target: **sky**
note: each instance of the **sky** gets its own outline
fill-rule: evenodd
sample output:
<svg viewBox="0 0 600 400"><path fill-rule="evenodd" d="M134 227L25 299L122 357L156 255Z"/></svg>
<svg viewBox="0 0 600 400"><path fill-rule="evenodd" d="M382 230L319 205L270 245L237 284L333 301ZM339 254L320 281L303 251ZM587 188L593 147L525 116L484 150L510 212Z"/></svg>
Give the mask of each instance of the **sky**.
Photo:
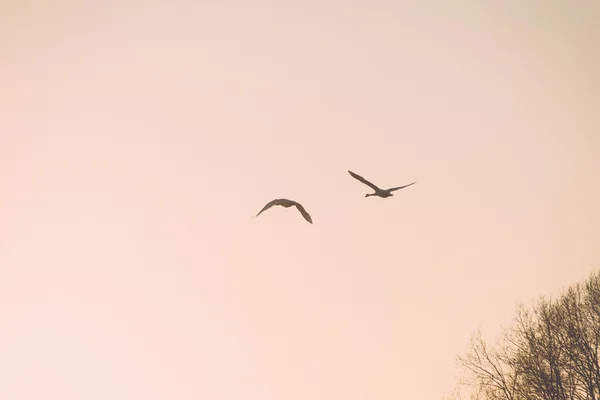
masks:
<svg viewBox="0 0 600 400"><path fill-rule="evenodd" d="M479 327L491 339L509 326L518 303L529 304L539 296L554 296L600 267L600 5L596 0L418 1L264 1L123 0L119 1L0 1L0 398L10 400L60 399L171 400L437 399L453 391L460 373L455 361ZM384 188L418 182L389 198L363 197L370 189L348 175L350 169ZM294 208L277 207L253 218L268 201L282 197L301 202L315 221L309 225Z"/></svg>

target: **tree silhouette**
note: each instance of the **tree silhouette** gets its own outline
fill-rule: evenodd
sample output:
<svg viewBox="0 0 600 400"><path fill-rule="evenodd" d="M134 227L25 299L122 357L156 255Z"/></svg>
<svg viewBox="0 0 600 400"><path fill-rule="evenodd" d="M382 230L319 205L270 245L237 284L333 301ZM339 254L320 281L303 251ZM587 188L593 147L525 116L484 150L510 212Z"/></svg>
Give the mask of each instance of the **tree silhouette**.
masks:
<svg viewBox="0 0 600 400"><path fill-rule="evenodd" d="M461 383L470 387L479 399L498 400L600 400L600 366L598 357L600 344L600 271L591 274L587 281L573 285L555 301L542 298L529 310L522 305L518 307L514 326L504 332L498 343L491 345L484 340L479 332L473 336L468 350L457 359L465 374ZM457 392L450 397L461 398Z"/></svg>

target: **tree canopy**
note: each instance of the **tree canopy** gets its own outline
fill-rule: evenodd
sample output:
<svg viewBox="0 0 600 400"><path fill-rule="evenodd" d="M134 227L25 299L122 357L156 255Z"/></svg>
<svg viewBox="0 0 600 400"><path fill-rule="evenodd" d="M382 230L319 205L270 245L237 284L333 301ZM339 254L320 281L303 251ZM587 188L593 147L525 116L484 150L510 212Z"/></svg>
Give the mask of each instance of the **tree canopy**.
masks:
<svg viewBox="0 0 600 400"><path fill-rule="evenodd" d="M497 343L491 344L485 341L479 332L473 336L467 351L457 358L464 372L462 384L469 385L472 399L496 400L600 400L600 366L598 356L600 341L600 271L594 273L584 282L575 284L553 301L541 297L530 310L522 305L518 307L514 325L505 331ZM451 397L458 398L460 394L456 393Z"/></svg>

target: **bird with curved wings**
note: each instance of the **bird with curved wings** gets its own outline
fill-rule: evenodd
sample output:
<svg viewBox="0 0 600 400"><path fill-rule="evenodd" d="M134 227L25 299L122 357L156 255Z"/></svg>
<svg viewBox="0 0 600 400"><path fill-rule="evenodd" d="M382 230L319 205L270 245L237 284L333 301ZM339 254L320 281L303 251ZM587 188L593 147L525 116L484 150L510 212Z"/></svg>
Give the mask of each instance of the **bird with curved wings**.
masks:
<svg viewBox="0 0 600 400"><path fill-rule="evenodd" d="M409 184L398 187L391 188L387 189L381 189L372 183L368 181L361 176L356 174L349 170L348 169L349 174L356 179L366 185L372 188L376 193L366 194L365 197L373 196L377 196L383 198L394 196L392 192L413 185L416 181Z"/></svg>
<svg viewBox="0 0 600 400"><path fill-rule="evenodd" d="M265 205L261 211L256 215L256 217L266 210L276 205L288 208L292 206L295 206L303 216L305 220L312 224L312 219L310 215L306 211L302 205L292 200L284 199L274 199Z"/></svg>

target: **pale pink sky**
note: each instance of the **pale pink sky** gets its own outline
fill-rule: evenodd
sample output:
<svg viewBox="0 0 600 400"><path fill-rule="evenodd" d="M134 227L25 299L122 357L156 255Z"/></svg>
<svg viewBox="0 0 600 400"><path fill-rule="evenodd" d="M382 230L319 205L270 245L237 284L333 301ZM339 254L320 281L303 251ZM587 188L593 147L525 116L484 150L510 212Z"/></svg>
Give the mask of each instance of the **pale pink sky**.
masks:
<svg viewBox="0 0 600 400"><path fill-rule="evenodd" d="M479 325L490 338L511 322L516 303L554 294L600 267L600 3L596 1L372 1L348 2L325 0L296 2L175 0L102 2L49 1L0 2L0 399L7 400L180 400L435 399L453 390L458 372L455 360ZM390 199L363 198L370 189L349 177L348 168L385 187L419 181ZM307 224L295 209L274 208L253 219L267 201L283 196L303 203L315 222Z"/></svg>

